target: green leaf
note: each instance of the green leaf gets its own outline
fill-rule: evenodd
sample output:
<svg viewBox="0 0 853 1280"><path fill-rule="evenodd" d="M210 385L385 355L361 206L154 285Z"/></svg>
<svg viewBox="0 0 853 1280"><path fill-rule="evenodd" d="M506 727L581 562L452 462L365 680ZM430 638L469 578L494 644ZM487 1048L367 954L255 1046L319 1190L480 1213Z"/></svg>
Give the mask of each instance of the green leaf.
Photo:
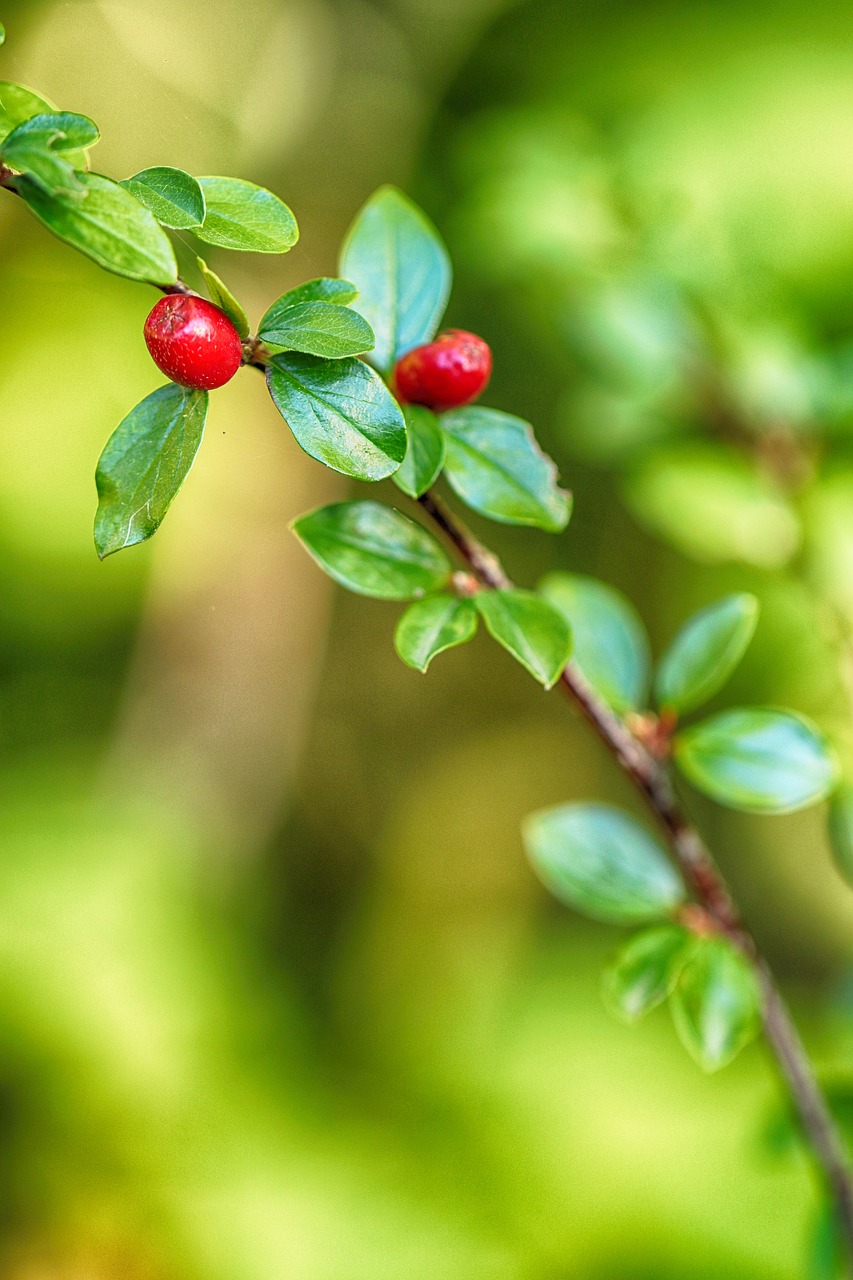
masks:
<svg viewBox="0 0 853 1280"><path fill-rule="evenodd" d="M602 977L602 994L606 1005L616 1016L627 1022L633 1022L663 1002L671 992L689 952L693 939L691 934L680 925L668 924L645 930L631 938L620 950L604 971Z"/></svg>
<svg viewBox="0 0 853 1280"><path fill-rule="evenodd" d="M321 568L336 581L355 593L381 599L398 600L417 598L444 587L450 578L451 566L443 550L429 532L394 509L374 501L342 502L321 508L296 520L290 527Z"/></svg>
<svg viewBox="0 0 853 1280"><path fill-rule="evenodd" d="M292 304L280 299L264 315L259 328L259 338L272 345L326 359L338 359L363 353L373 348L374 336L369 324L358 313L343 305L322 301L314 301Z"/></svg>
<svg viewBox="0 0 853 1280"><path fill-rule="evenodd" d="M847 881L853 885L853 785L845 781L834 794L830 803L828 828L831 848L838 869Z"/></svg>
<svg viewBox="0 0 853 1280"><path fill-rule="evenodd" d="M56 109L50 101L24 86L10 82L0 81L0 142L19 125L37 115L56 113ZM65 159L76 169L86 169L88 162L87 153L83 148L65 154Z"/></svg>
<svg viewBox="0 0 853 1280"><path fill-rule="evenodd" d="M535 870L548 889L560 900L592 918L615 923L641 923L665 917L684 900L684 886L662 847L632 817L609 805L584 803L564 805L532 814L523 824L524 845Z"/></svg>
<svg viewBox="0 0 853 1280"><path fill-rule="evenodd" d="M392 478L399 488L410 497L417 498L429 489L441 473L445 457L445 438L435 414L422 406L404 405L402 408L407 428L408 446L404 460Z"/></svg>
<svg viewBox="0 0 853 1280"><path fill-rule="evenodd" d="M726 1065L757 1035L761 1025L761 997L753 971L745 957L722 937L696 939L680 973L670 1000L673 1017L680 1039L699 1065L709 1073Z"/></svg>
<svg viewBox="0 0 853 1280"><path fill-rule="evenodd" d="M358 290L351 282L335 278L322 277L310 280L290 290L280 297L276 305L296 305L301 303L319 301L342 305L346 305L355 300L358 295Z"/></svg>
<svg viewBox="0 0 853 1280"><path fill-rule="evenodd" d="M625 492L628 505L647 528L689 556L708 563L738 561L764 568L776 568L788 562L801 541L798 518L785 496L759 468L734 448L712 444L692 444L660 450L648 457L628 481Z"/></svg>
<svg viewBox="0 0 853 1280"><path fill-rule="evenodd" d="M341 276L353 281L359 291L359 308L377 336L370 360L382 373L389 373L397 359L406 351L432 339L446 307L451 281L450 261L441 239L421 210L396 189L386 185L373 194L357 216L344 241L340 264Z"/></svg>
<svg viewBox="0 0 853 1280"><path fill-rule="evenodd" d="M476 607L482 616L491 635L545 687L550 688L558 679L569 659L572 647L571 635L565 619L548 601L533 592L515 589L482 591L474 598Z"/></svg>
<svg viewBox="0 0 853 1280"><path fill-rule="evenodd" d="M88 117L67 113L43 113L32 117L14 128L0 144L0 160L10 168L25 173L47 193L76 197L85 195L84 187L66 153L74 154L97 141L99 136L98 129Z"/></svg>
<svg viewBox="0 0 853 1280"><path fill-rule="evenodd" d="M837 762L830 744L818 728L802 716L787 711L759 708L729 710L676 735L674 746L676 762L692 783L700 790L723 805L748 812L780 814L800 809L827 797L837 780Z"/></svg>
<svg viewBox="0 0 853 1280"><path fill-rule="evenodd" d="M557 533L567 525L571 512L571 495L558 487L556 466L539 448L530 425L519 418L494 410L473 406L444 413L440 419L447 441L445 474L452 488L472 509L499 522L534 526Z"/></svg>
<svg viewBox="0 0 853 1280"><path fill-rule="evenodd" d="M166 166L156 166L144 170L121 182L155 217L164 226L176 229L196 228L204 221L206 209L204 195L197 180L180 169Z"/></svg>
<svg viewBox="0 0 853 1280"><path fill-rule="evenodd" d="M16 178L14 185L33 213L60 239L70 244L107 270L125 277L161 285L174 283L177 278L177 265L171 243L151 213L118 184L97 174L79 172L78 176L85 189L85 199L70 201L48 195L27 177Z"/></svg>
<svg viewBox="0 0 853 1280"><path fill-rule="evenodd" d="M549 575L539 584L539 590L565 617L572 631L574 662L598 694L619 714L645 706L648 689L650 665L649 644L644 627L633 607L619 592L591 577L557 572Z"/></svg>
<svg viewBox="0 0 853 1280"><path fill-rule="evenodd" d="M5 29L2 23L0 23L0 47L5 43L6 35Z"/></svg>
<svg viewBox="0 0 853 1280"><path fill-rule="evenodd" d="M273 400L299 444L308 454L338 472L363 480L380 480L395 471L405 455L407 445L404 419L398 405L378 375L360 360L350 359L322 361L307 355L293 353L273 356L267 372L267 382Z"/></svg>
<svg viewBox="0 0 853 1280"><path fill-rule="evenodd" d="M95 521L95 544L101 558L150 538L157 529L190 470L202 439L207 411L208 393L169 383L148 396L129 413L110 438L100 458L96 475L99 503Z"/></svg>
<svg viewBox="0 0 853 1280"><path fill-rule="evenodd" d="M458 598L444 593L427 597L410 605L400 619L395 630L394 642L396 650L403 662L425 674L432 659L440 652L468 641L475 635L478 624L478 613L471 600Z"/></svg>
<svg viewBox="0 0 853 1280"><path fill-rule="evenodd" d="M231 250L271 253L284 253L293 247L298 239L298 228L293 213L280 199L267 190L246 181L224 177L205 177L197 180L204 194L206 212L203 224L193 232L205 242Z"/></svg>
<svg viewBox="0 0 853 1280"><path fill-rule="evenodd" d="M655 686L658 705L682 714L707 701L725 684L741 660L754 634L758 617L758 602L754 596L744 593L723 598L694 615L677 635L661 660Z"/></svg>
<svg viewBox="0 0 853 1280"><path fill-rule="evenodd" d="M212 301L229 316L241 339L245 340L249 336L250 330L248 318L243 308L221 279L200 256L196 260L203 277Z"/></svg>

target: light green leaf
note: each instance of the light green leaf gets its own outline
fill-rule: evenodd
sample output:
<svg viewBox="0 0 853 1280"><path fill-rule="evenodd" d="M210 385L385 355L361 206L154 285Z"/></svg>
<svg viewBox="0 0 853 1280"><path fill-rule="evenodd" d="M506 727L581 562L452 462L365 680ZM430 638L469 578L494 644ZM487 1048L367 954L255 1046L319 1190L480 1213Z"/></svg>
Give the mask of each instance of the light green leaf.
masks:
<svg viewBox="0 0 853 1280"><path fill-rule="evenodd" d="M670 1000L674 1022L680 1039L699 1065L709 1073L726 1065L757 1035L761 1025L761 996L752 968L744 956L722 937L696 938L680 974Z"/></svg>
<svg viewBox="0 0 853 1280"><path fill-rule="evenodd" d="M5 29L2 23L0 23L0 47L5 43L6 35Z"/></svg>
<svg viewBox="0 0 853 1280"><path fill-rule="evenodd" d="M608 805L587 803L565 805L534 813L523 824L524 845L538 875L555 897L594 919L617 923L639 923L664 918L684 900L684 886L662 847L632 817Z"/></svg>
<svg viewBox="0 0 853 1280"><path fill-rule="evenodd" d="M638 519L651 531L695 559L711 563L738 561L764 568L776 568L788 562L800 544L799 520L782 492L744 456L733 448L711 444L693 444L660 450L647 458L626 484L626 500Z"/></svg>
<svg viewBox="0 0 853 1280"><path fill-rule="evenodd" d="M821 731L806 718L787 711L759 708L729 710L678 734L674 742L675 762L698 789L725 806L749 812L780 814L800 809L827 797L837 781L837 762L831 746Z"/></svg>
<svg viewBox="0 0 853 1280"><path fill-rule="evenodd" d="M231 250L271 253L283 253L292 248L298 240L298 228L293 213L280 199L267 190L246 181L224 177L205 177L197 180L204 194L206 212L203 224L193 232L205 242Z"/></svg>
<svg viewBox="0 0 853 1280"><path fill-rule="evenodd" d="M56 109L50 101L26 87L10 82L0 81L0 142L16 127L34 116L44 113L50 114L56 113ZM85 169L88 163L87 152L83 149L67 152L64 157L76 170Z"/></svg>
<svg viewBox="0 0 853 1280"><path fill-rule="evenodd" d="M395 648L402 661L420 672L425 673L432 659L439 653L468 641L475 635L478 624L478 613L471 600L458 598L444 593L427 597L410 605L397 623L394 639Z"/></svg>
<svg viewBox="0 0 853 1280"><path fill-rule="evenodd" d="M602 977L602 994L606 1005L616 1016L627 1022L633 1022L662 1003L671 992L689 952L693 939L691 934L680 925L666 924L649 929L635 935L624 945L604 971Z"/></svg>
<svg viewBox="0 0 853 1280"><path fill-rule="evenodd" d="M830 843L836 864L841 873L849 883L853 884L853 786L848 782L844 782L833 795L829 811L829 831Z"/></svg>
<svg viewBox="0 0 853 1280"><path fill-rule="evenodd" d="M299 444L308 454L338 472L364 480L380 480L395 471L405 455L407 445L405 423L399 407L378 375L361 361L350 359L324 361L308 355L289 353L273 357L267 371L267 383L273 400Z"/></svg>
<svg viewBox="0 0 853 1280"><path fill-rule="evenodd" d="M221 279L200 256L196 260L207 287L212 301L229 316L241 339L245 340L249 336L250 330L248 318L243 308Z"/></svg>
<svg viewBox="0 0 853 1280"><path fill-rule="evenodd" d="M264 315L259 328L259 337L264 341L277 347L300 352L326 359L338 359L363 353L373 348L374 336L369 324L358 313L343 305L322 301L311 301L293 304L280 299Z"/></svg>
<svg viewBox="0 0 853 1280"><path fill-rule="evenodd" d="M404 460L393 476L393 480L402 491L412 498L417 498L429 489L441 473L445 456L445 438L435 414L422 406L404 405L402 408L407 428L408 446Z"/></svg>
<svg viewBox="0 0 853 1280"><path fill-rule="evenodd" d="M155 217L164 226L177 229L197 228L204 220L206 210L204 195L197 180L180 169L167 166L156 166L144 170L121 182Z"/></svg>
<svg viewBox="0 0 853 1280"><path fill-rule="evenodd" d="M99 136L98 129L88 117L67 113L43 113L32 117L14 128L0 144L0 159L8 168L25 173L47 193L81 198L86 192L68 156L95 143Z"/></svg>
<svg viewBox="0 0 853 1280"><path fill-rule="evenodd" d="M619 714L644 707L648 689L650 665L649 642L643 625L633 607L619 592L591 577L557 572L547 576L539 585L539 590L565 617L572 631L574 662L599 695Z"/></svg>
<svg viewBox="0 0 853 1280"><path fill-rule="evenodd" d="M567 525L571 512L571 495L558 487L556 466L539 448L530 425L517 417L477 405L444 413L441 422L447 440L445 474L452 488L472 509L499 522L534 526L557 533Z"/></svg>
<svg viewBox="0 0 853 1280"><path fill-rule="evenodd" d="M707 701L725 684L741 660L754 634L758 617L758 602L754 596L744 593L723 598L694 615L677 635L661 660L655 684L658 705L682 714Z"/></svg>
<svg viewBox="0 0 853 1280"><path fill-rule="evenodd" d="M326 506L296 520L290 527L321 568L332 578L355 593L381 599L398 600L417 598L444 587L450 578L451 567L445 553L429 532L394 509L374 501L367 500Z"/></svg>
<svg viewBox="0 0 853 1280"><path fill-rule="evenodd" d="M358 295L358 290L351 282L335 278L322 277L310 280L290 290L280 297L276 305L294 305L307 302L321 301L345 306L355 300Z"/></svg>
<svg viewBox="0 0 853 1280"><path fill-rule="evenodd" d="M482 616L491 635L545 687L550 688L558 679L569 659L572 647L570 630L563 616L546 600L533 592L515 589L480 592L474 599L476 607Z"/></svg>
<svg viewBox="0 0 853 1280"><path fill-rule="evenodd" d="M406 351L432 339L446 307L451 281L450 261L442 241L421 210L396 189L387 185L374 193L357 216L345 239L341 254L340 275L354 282L359 291L359 308L377 337L370 361L383 373L389 374L396 360Z"/></svg>
<svg viewBox="0 0 853 1280"><path fill-rule="evenodd" d="M161 285L174 283L177 277L177 265L171 243L151 213L117 183L98 174L80 173L79 178L85 189L85 199L69 201L48 195L26 177L17 178L14 185L31 210L57 237L73 246L106 270L125 277Z"/></svg>
<svg viewBox="0 0 853 1280"><path fill-rule="evenodd" d="M99 503L95 521L95 543L100 558L150 538L157 529L190 470L202 439L208 404L208 392L188 389L169 382L148 396L129 413L110 438L100 458L96 475Z"/></svg>

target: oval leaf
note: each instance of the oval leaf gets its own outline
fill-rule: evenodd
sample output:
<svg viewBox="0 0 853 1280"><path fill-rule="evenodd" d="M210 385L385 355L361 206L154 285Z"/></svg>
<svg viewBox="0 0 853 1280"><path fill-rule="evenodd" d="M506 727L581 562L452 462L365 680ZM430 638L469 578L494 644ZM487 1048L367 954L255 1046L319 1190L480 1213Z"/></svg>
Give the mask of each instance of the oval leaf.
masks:
<svg viewBox="0 0 853 1280"><path fill-rule="evenodd" d="M451 567L443 550L427 531L392 508L367 500L326 506L296 520L291 527L313 558L329 576L355 593L382 599L397 600L416 598L445 586L449 579Z"/></svg>
<svg viewBox="0 0 853 1280"><path fill-rule="evenodd" d="M280 299L269 310L263 318L259 330L259 337L272 345L327 359L339 359L364 353L372 348L374 340L373 332L366 320L356 312L345 306L324 301L310 301L293 304Z"/></svg>
<svg viewBox="0 0 853 1280"><path fill-rule="evenodd" d="M491 635L545 687L550 688L560 676L570 657L572 646L570 630L561 614L546 600L532 592L515 589L480 592L474 599L475 605L482 616Z"/></svg>
<svg viewBox="0 0 853 1280"><path fill-rule="evenodd" d="M39 114L55 114L56 109L50 101L24 86L10 82L0 81L0 142L19 125ZM66 152L65 159L76 169L85 169L88 163L87 152L83 149Z"/></svg>
<svg viewBox="0 0 853 1280"><path fill-rule="evenodd" d="M446 307L451 281L450 261L441 239L421 210L396 189L387 185L374 193L357 216L344 241L340 264L341 276L353 281L359 291L359 309L373 329L377 341L369 360L383 373L389 374L397 358L406 351L432 339Z"/></svg>
<svg viewBox="0 0 853 1280"><path fill-rule="evenodd" d="M346 305L355 300L358 295L358 290L351 282L335 278L320 277L307 281L284 294L275 305L294 305L305 302L320 301L342 305Z"/></svg>
<svg viewBox="0 0 853 1280"><path fill-rule="evenodd" d="M634 936L624 945L604 971L602 977L602 994L606 1005L616 1016L627 1022L633 1022L662 1003L671 992L689 952L693 939L691 934L680 925L668 924L646 930Z"/></svg>
<svg viewBox="0 0 853 1280"><path fill-rule="evenodd" d="M129 413L110 438L100 458L96 475L99 503L95 521L95 543L100 558L150 538L157 529L191 468L202 439L208 404L208 394L169 383L149 395Z"/></svg>
<svg viewBox="0 0 853 1280"><path fill-rule="evenodd" d="M471 600L458 598L441 593L411 604L397 623L394 639L395 648L403 662L424 674L432 659L440 652L468 641L475 635L478 624L478 613Z"/></svg>
<svg viewBox="0 0 853 1280"><path fill-rule="evenodd" d="M722 937L696 939L679 974L671 999L671 1008L676 1029L684 1045L703 1069L712 1072L726 1065L757 1035L761 1025L761 996L752 968L744 956Z"/></svg>
<svg viewBox="0 0 853 1280"><path fill-rule="evenodd" d="M49 195L25 176L15 180L16 188L31 210L57 237L73 246L105 269L119 275L160 285L174 283L177 278L177 265L171 243L153 215L119 184L96 174L79 172L78 177L85 190L85 199L72 201Z"/></svg>
<svg viewBox="0 0 853 1280"><path fill-rule="evenodd" d="M198 181L190 175L179 169L167 166L156 166L144 170L121 182L155 217L162 225L176 229L196 228L204 221L206 209L204 196Z"/></svg>
<svg viewBox="0 0 853 1280"><path fill-rule="evenodd" d="M683 714L708 700L725 684L741 660L754 634L758 617L758 602L754 596L744 593L723 598L693 616L675 638L661 660L656 679L656 695L659 706Z"/></svg>
<svg viewBox="0 0 853 1280"><path fill-rule="evenodd" d="M365 480L380 480L395 471L404 458L407 446L405 423L399 407L378 375L361 361L351 359L323 361L309 356L294 353L274 356L267 371L267 383L273 400L299 444L309 455L342 474Z"/></svg>
<svg viewBox="0 0 853 1280"><path fill-rule="evenodd" d="M523 831L526 851L543 883L557 898L592 918L618 923L645 922L665 917L684 900L684 886L662 847L632 817L610 806L599 804L570 804L534 813L524 822Z"/></svg>
<svg viewBox="0 0 853 1280"><path fill-rule="evenodd" d="M292 211L271 192L246 181L224 177L206 177L197 179L204 195L206 210L204 223L193 231L203 241L227 249L268 253L283 253L292 248L298 240L298 227Z"/></svg>
<svg viewBox="0 0 853 1280"><path fill-rule="evenodd" d="M723 805L748 812L781 814L803 808L826 797L834 787L838 770L833 750L822 732L805 718L791 712L760 708L727 711L678 734L674 742L675 760L694 786Z"/></svg>
<svg viewBox="0 0 853 1280"><path fill-rule="evenodd" d="M98 129L89 118L71 113L41 113L25 121L10 132L0 145L0 159L10 168L25 173L45 192L73 197L83 196L84 188L69 157L74 155L77 149L92 145L99 137Z"/></svg>
<svg viewBox="0 0 853 1280"><path fill-rule="evenodd" d="M445 457L445 438L435 414L422 406L404 405L402 408L406 424L408 442L406 455L398 470L393 474L393 480L402 491L412 498L418 498L429 489L441 473Z"/></svg>
<svg viewBox="0 0 853 1280"><path fill-rule="evenodd" d="M572 631L574 662L599 695L617 712L621 713L644 706L648 688L650 664L649 643L642 622L631 604L617 591L591 577L562 573L549 574L540 584L539 590L565 617Z"/></svg>
<svg viewBox="0 0 853 1280"><path fill-rule="evenodd" d="M558 487L556 464L539 448L529 424L512 415L476 406L443 413L441 421L447 440L445 474L452 488L472 509L499 522L535 526L554 533L563 530L571 515L571 495Z"/></svg>
<svg viewBox="0 0 853 1280"><path fill-rule="evenodd" d="M203 277L212 301L229 316L241 339L245 340L249 336L250 330L248 318L243 308L221 279L208 265L202 258L197 257L196 261Z"/></svg>

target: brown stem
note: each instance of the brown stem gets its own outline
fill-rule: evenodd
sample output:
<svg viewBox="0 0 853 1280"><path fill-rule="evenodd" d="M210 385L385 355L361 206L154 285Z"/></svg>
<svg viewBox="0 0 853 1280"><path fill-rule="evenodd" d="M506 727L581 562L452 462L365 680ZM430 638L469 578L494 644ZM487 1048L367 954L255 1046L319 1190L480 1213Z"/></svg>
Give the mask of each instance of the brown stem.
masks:
<svg viewBox="0 0 853 1280"><path fill-rule="evenodd" d="M709 850L677 798L665 766L654 758L593 690L577 666L570 661L563 672L558 685L587 720L643 796L666 835L674 859L695 896L720 931L740 949L752 965L762 991L764 1032L792 1097L805 1134L831 1194L849 1260L853 1260L853 1183L848 1157L804 1047L767 964L741 920L730 891ZM498 558L483 545L438 495L430 491L419 499L420 506L441 530L482 584L491 589L503 589L512 585Z"/></svg>

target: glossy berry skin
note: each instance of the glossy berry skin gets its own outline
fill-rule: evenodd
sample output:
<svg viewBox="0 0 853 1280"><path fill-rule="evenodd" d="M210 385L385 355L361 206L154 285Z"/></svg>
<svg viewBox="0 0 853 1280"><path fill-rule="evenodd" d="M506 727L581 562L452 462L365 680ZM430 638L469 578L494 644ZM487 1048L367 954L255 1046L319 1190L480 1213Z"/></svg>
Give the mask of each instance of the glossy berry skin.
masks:
<svg viewBox="0 0 853 1280"><path fill-rule="evenodd" d="M222 310L206 300L194 295L170 294L157 301L145 322L144 335L149 352L160 370L173 381L188 388L208 390L221 386L232 378L243 361L241 340L231 320Z"/></svg>
<svg viewBox="0 0 853 1280"><path fill-rule="evenodd" d="M399 399L404 402L424 405L437 412L463 406L476 399L487 386L492 370L492 357L488 344L478 336L461 330L448 330L432 342L409 351L397 363L394 373L394 386Z"/></svg>

